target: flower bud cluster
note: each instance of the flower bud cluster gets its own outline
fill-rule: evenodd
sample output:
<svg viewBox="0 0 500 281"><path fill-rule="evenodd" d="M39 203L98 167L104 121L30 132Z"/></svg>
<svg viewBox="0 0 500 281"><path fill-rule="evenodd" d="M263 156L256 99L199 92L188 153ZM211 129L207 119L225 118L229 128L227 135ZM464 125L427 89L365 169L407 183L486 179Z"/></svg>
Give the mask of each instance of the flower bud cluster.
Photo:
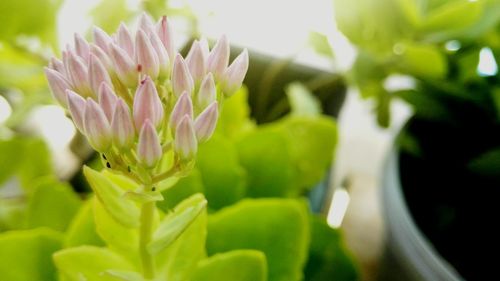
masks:
<svg viewBox="0 0 500 281"><path fill-rule="evenodd" d="M210 51L207 41L203 39L195 41L185 58L175 50L171 26L165 16L155 24L147 14L143 14L139 21L139 25L135 34L123 23L114 35L109 35L96 26L93 31L93 42L88 42L76 33L73 46L68 45L62 53L62 59L52 58L49 66L44 70L54 96L61 105L68 109L76 127L88 140L92 147L103 155L109 167L130 172L131 166L145 170L157 169L160 173L167 154L172 156L174 165L181 165L191 162L196 155L198 144L207 141L215 130L219 110L218 101L235 93L241 86L248 67L248 54L246 49L229 65L229 44L226 37L222 36Z"/></svg>

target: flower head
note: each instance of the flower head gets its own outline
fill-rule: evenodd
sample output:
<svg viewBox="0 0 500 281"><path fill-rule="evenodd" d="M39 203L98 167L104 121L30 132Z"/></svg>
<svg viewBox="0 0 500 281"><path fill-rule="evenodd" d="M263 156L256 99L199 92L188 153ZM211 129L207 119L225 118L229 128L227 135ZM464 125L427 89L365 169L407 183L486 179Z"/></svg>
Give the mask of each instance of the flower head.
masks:
<svg viewBox="0 0 500 281"><path fill-rule="evenodd" d="M93 42L88 42L81 36L76 33L73 46L69 46L63 51L61 60L53 58L45 71L49 85L57 101L69 111L78 130L85 135L93 148L106 156L107 166L117 170L135 172L130 166L138 165L149 171L157 173L165 172L169 168L158 163L169 162L162 160L169 152L173 153L175 161L170 168L181 166L195 159L199 143L207 141L214 132L218 117L218 99L230 95L240 87L248 67L248 55L245 50L233 63L229 65L229 43L225 36L221 37L210 51L206 40L202 39L194 43L185 59L174 47L172 26L164 16L155 24L149 15L143 13L136 31L122 23L115 34L109 35L97 26L92 30Z"/></svg>

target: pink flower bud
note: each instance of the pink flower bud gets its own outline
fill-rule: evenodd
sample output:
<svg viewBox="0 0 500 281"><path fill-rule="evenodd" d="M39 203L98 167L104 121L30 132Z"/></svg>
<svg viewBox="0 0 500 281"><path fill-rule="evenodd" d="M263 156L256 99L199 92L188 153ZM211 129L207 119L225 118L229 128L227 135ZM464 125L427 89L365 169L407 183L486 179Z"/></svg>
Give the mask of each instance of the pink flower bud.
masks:
<svg viewBox="0 0 500 281"><path fill-rule="evenodd" d="M208 71L213 73L216 80L220 79L224 73L228 65L229 61L230 50L229 43L226 36L224 35L219 38L209 55L207 63Z"/></svg>
<svg viewBox="0 0 500 281"><path fill-rule="evenodd" d="M190 51L186 59L186 63L193 79L196 85L202 80L206 73L206 58L204 55L203 51L199 42L195 41L192 46Z"/></svg>
<svg viewBox="0 0 500 281"><path fill-rule="evenodd" d="M132 87L136 85L137 81L137 74L134 63L130 56L129 57L125 51L115 44L110 44L110 56L113 63L115 67L114 68L121 82L127 86Z"/></svg>
<svg viewBox="0 0 500 281"><path fill-rule="evenodd" d="M136 43L135 48L136 52L135 56L137 65L141 72L148 75L154 79L158 78L159 70L159 62L157 54L145 32L139 29L136 35Z"/></svg>
<svg viewBox="0 0 500 281"><path fill-rule="evenodd" d="M180 121L176 130L174 142L174 150L180 158L180 159L184 161L188 161L192 159L196 156L197 150L197 141L193 125L192 119L186 114Z"/></svg>
<svg viewBox="0 0 500 281"><path fill-rule="evenodd" d="M154 24L150 16L145 12L143 12L140 17L139 22L139 29L142 30L149 36L154 32Z"/></svg>
<svg viewBox="0 0 500 281"><path fill-rule="evenodd" d="M86 103L85 101L81 96L74 92L70 90L66 90L67 102L70 113L73 121L76 127L80 132L84 133L84 116Z"/></svg>
<svg viewBox="0 0 500 281"><path fill-rule="evenodd" d="M159 22L158 22L156 27L156 31L167 52L170 59L174 58L175 52L175 50L173 38L173 34L171 26L166 16L163 16Z"/></svg>
<svg viewBox="0 0 500 281"><path fill-rule="evenodd" d="M112 83L108 73L106 69L99 59L94 54L90 54L89 65L89 76L90 84L91 88L94 93L98 93L101 83L106 83L110 86L112 86Z"/></svg>
<svg viewBox="0 0 500 281"><path fill-rule="evenodd" d="M208 60L209 53L210 55L209 47L207 39L203 37L199 41L201 49L206 60L207 58Z"/></svg>
<svg viewBox="0 0 500 281"><path fill-rule="evenodd" d="M157 163L160 159L162 155L162 146L161 148L159 137L156 131L155 127L149 119L146 119L141 129L139 136L139 140L137 146L137 154L138 160L148 168L153 168Z"/></svg>
<svg viewBox="0 0 500 281"><path fill-rule="evenodd" d="M218 118L218 105L216 101L209 106L196 118L194 126L195 131L198 142L201 143L207 141L212 135L216 127L217 122Z"/></svg>
<svg viewBox="0 0 500 281"><path fill-rule="evenodd" d="M240 88L242 84L248 69L249 61L248 55L248 51L245 49L233 62L226 70L221 84L223 93L227 96L230 96L236 92Z"/></svg>
<svg viewBox="0 0 500 281"><path fill-rule="evenodd" d="M121 23L117 32L116 39L118 46L119 46L131 57L135 56L134 55L134 46L132 37L130 32L127 27L124 23Z"/></svg>
<svg viewBox="0 0 500 281"><path fill-rule="evenodd" d="M120 149L125 149L129 148L133 143L135 135L135 131L130 113L129 107L127 105L122 99L117 99L111 123L111 127L113 143Z"/></svg>
<svg viewBox="0 0 500 281"><path fill-rule="evenodd" d="M90 50L88 42L80 35L77 33L75 33L74 36L75 48L76 54L82 58L85 62L88 61L89 57Z"/></svg>
<svg viewBox="0 0 500 281"><path fill-rule="evenodd" d="M103 111L99 105L95 101L90 98L87 98L86 103L84 117L84 130L89 142L94 149L100 152L104 152L108 150L111 145L111 132L110 125Z"/></svg>
<svg viewBox="0 0 500 281"><path fill-rule="evenodd" d="M214 81L212 73L208 73L203 80L200 86L200 88L197 97L198 105L201 109L206 107L211 103L216 100L216 88L215 81Z"/></svg>
<svg viewBox="0 0 500 281"><path fill-rule="evenodd" d="M114 110L115 105L118 99L118 98L110 86L106 82L102 82L98 90L98 98L99 104L103 110L109 122L110 121L111 122Z"/></svg>
<svg viewBox="0 0 500 281"><path fill-rule="evenodd" d="M68 70L69 77L74 88L77 92L83 96L94 96L90 88L88 75L88 71L87 67L81 59L81 58L72 53L68 53L68 66L67 70Z"/></svg>
<svg viewBox="0 0 500 281"><path fill-rule="evenodd" d="M191 94L193 90L194 86L193 80L186 64L184 60L181 55L177 54L175 58L174 63L172 77L172 87L174 95L178 97L184 92Z"/></svg>
<svg viewBox="0 0 500 281"><path fill-rule="evenodd" d="M65 73L65 69L64 65L61 60L58 59L54 57L52 57L49 64L49 68L55 70L64 76L66 72Z"/></svg>
<svg viewBox="0 0 500 281"><path fill-rule="evenodd" d="M44 68L45 74L49 83L50 88L53 94L53 95L56 99L62 106L67 107L66 92L65 93L66 90L71 88L70 84L69 83L63 75L59 72L53 69L47 68L48 67Z"/></svg>
<svg viewBox="0 0 500 281"><path fill-rule="evenodd" d="M111 44L112 40L110 36L104 31L98 27L94 26L93 31L93 36L95 44L101 49L105 52L109 52L109 45Z"/></svg>
<svg viewBox="0 0 500 281"><path fill-rule="evenodd" d="M189 116L192 120L193 116L193 108L192 101L189 94L186 92L184 92L177 101L172 111L169 122L169 125L172 131L172 133L175 133L177 128L180 121L184 116Z"/></svg>
<svg viewBox="0 0 500 281"><path fill-rule="evenodd" d="M164 112L163 109L162 104L155 86L155 85L151 79L152 78L146 77L141 83L136 92L133 105L133 114L134 122L136 129L141 128L146 120L149 119L155 127L159 126L162 120Z"/></svg>
<svg viewBox="0 0 500 281"><path fill-rule="evenodd" d="M90 44L90 50L91 54L96 56L99 60L105 67L108 71L112 71L113 69L113 64L109 56L105 52L102 48L95 44Z"/></svg>
<svg viewBox="0 0 500 281"><path fill-rule="evenodd" d="M156 52L158 59L160 70L160 74L158 75L162 77L168 79L170 75L170 59L166 50L157 34L153 31L150 35L150 38L151 44Z"/></svg>

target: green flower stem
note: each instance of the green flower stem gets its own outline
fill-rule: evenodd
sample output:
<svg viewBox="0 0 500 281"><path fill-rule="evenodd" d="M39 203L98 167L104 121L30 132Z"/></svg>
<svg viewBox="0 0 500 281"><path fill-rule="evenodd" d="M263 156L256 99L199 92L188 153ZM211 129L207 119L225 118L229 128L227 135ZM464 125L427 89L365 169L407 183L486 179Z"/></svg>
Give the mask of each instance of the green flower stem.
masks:
<svg viewBox="0 0 500 281"><path fill-rule="evenodd" d="M153 231L153 223L154 213L156 208L154 200L150 202L147 202L142 205L141 210L139 240L139 250L142 264L143 278L152 280L155 276L154 263L154 256L149 253L147 246L152 239Z"/></svg>

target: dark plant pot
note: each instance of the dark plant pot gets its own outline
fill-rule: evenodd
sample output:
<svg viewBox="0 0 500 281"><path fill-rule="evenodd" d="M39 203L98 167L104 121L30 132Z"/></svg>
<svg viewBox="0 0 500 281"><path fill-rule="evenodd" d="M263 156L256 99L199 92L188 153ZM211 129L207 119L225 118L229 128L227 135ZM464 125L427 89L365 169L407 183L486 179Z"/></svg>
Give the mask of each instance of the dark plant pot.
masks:
<svg viewBox="0 0 500 281"><path fill-rule="evenodd" d="M440 255L435 249L431 243L422 233L416 224L408 207L403 192L400 178L399 165L399 149L394 147L387 158L382 181L382 198L383 212L386 228L386 241L384 254L381 260L380 270L378 280L389 281L401 280L410 281L430 280L435 281L454 281L463 280L455 270Z"/></svg>

